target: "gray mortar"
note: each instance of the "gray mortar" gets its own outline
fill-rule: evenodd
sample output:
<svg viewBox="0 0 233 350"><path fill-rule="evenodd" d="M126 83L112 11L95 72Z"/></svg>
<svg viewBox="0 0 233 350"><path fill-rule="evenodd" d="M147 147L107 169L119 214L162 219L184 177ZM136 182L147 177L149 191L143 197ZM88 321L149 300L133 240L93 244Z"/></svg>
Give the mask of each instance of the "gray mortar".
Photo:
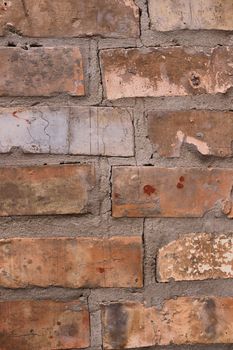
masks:
<svg viewBox="0 0 233 350"><path fill-rule="evenodd" d="M99 51L103 49L122 47L126 48L141 47L193 46L207 50L218 45L233 45L233 32L213 31L182 31L162 33L153 31L150 25L146 0L135 0L141 11L141 39L104 39L99 37L66 39L37 39L23 38L15 34L10 33L5 37L0 39L0 46L7 46L9 42L21 46L27 44L40 44L44 46L80 46L84 58L85 80L87 96L78 98L62 95L47 98L41 97L28 97L0 98L0 107L19 106L67 106L80 106L84 105L134 107L135 147L135 157L125 158L71 156L67 155L27 155L16 149L10 154L0 154L0 166L12 166L54 164L73 162L94 164L97 170L98 178L98 185L94 194L92 206L94 214L89 214L85 216L14 217L0 218L0 238L23 236L41 237L46 236L93 236L136 235L143 236L145 252L144 263L144 287L140 289L67 289L55 287L46 288L10 289L0 288L0 300L31 299L45 299L49 298L61 300L81 298L88 301L91 323L91 350L98 350L102 348L101 335L100 304L104 302L134 300L141 302L145 301L147 306L154 305L160 307L165 299L184 295L195 296L210 295L233 296L233 280L226 280L158 283L155 278L156 254L159 248L182 235L193 232L226 233L233 231L232 222L216 210L208 213L203 218L193 219L189 218L173 219L133 219L127 218L117 219L111 218L111 174L112 166L119 165L152 165L158 167L197 167L204 168L208 166L224 168L232 168L232 158L225 159L201 156L195 149L185 146L179 159L163 159L153 150L147 138L147 113L151 110L174 110L195 109L228 110L233 108L233 89L225 94L176 97L122 99L117 101L109 101L104 98L99 58ZM171 350L233 350L233 345L222 345L153 347L152 349Z"/></svg>

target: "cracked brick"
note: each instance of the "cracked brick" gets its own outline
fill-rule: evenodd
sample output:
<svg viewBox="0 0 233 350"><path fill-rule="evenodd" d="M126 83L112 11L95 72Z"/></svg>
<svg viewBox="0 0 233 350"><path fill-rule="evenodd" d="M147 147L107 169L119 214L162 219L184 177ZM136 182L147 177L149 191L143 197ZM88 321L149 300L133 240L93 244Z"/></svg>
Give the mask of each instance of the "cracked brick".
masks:
<svg viewBox="0 0 233 350"><path fill-rule="evenodd" d="M6 153L10 152L12 147L20 147L24 153L63 154L84 155L95 155L127 157L134 156L134 140L133 113L132 109L103 107L55 107L25 108L0 108L0 153Z"/></svg>

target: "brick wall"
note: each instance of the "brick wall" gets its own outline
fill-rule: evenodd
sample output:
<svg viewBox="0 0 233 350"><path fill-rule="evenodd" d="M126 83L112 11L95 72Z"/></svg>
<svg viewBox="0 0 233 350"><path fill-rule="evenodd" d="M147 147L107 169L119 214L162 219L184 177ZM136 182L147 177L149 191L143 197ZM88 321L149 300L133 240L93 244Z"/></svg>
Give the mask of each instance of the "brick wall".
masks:
<svg viewBox="0 0 233 350"><path fill-rule="evenodd" d="M29 0L6 0L0 3L0 350L66 350L88 348L92 350L154 348L174 350L212 350L233 349L233 231L232 227L233 209L233 147L233 4L232 0Z"/></svg>

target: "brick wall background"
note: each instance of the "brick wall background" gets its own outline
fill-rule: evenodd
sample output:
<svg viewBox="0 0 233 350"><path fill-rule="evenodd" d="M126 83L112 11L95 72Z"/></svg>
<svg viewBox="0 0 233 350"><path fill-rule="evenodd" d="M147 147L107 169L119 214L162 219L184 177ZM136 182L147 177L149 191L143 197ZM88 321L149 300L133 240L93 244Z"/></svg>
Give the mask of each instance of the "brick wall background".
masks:
<svg viewBox="0 0 233 350"><path fill-rule="evenodd" d="M52 2L47 0L6 0L0 2L0 280L0 350L52 350L89 348L93 350L154 347L160 349L205 350L233 349L233 292L232 287L233 267L232 193L233 183L232 153L233 131L233 0L57 0Z"/></svg>

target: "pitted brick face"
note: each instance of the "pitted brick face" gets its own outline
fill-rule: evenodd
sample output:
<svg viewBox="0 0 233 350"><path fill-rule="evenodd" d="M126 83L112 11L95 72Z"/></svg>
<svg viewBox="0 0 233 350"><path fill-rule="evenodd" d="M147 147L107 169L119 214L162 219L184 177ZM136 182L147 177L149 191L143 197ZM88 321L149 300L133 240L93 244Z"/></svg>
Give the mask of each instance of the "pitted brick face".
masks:
<svg viewBox="0 0 233 350"><path fill-rule="evenodd" d="M61 94L66 94L74 96L85 96L83 64L82 61L82 56L78 47L45 47L31 48L27 50L16 47L12 48L0 47L0 74L1 78L0 83L0 96L51 96Z"/></svg>
<svg viewBox="0 0 233 350"><path fill-rule="evenodd" d="M233 154L232 144L233 140L233 112L217 111L194 110L192 111L182 111L160 112L149 112L148 119L148 132L149 138L155 150L163 157L180 157L181 153L182 147L186 145L190 145L202 155L206 156L231 157Z"/></svg>
<svg viewBox="0 0 233 350"><path fill-rule="evenodd" d="M17 0L11 1L6 0L2 6L0 21L0 35L4 35L7 30L15 31L24 36L37 37L81 37L98 35L98 36L118 38L139 37L139 10L133 0L90 0L86 1L80 0L58 0L54 1L44 0L29 0L25 1Z"/></svg>
<svg viewBox="0 0 233 350"><path fill-rule="evenodd" d="M29 300L19 300L15 301L0 301L0 312L1 316L0 325L0 350L10 350L14 349L21 350L42 350L61 349L68 350L76 348L87 348L90 344L90 334L89 315L86 303L80 301L58 302L50 300L37 301Z"/></svg>
<svg viewBox="0 0 233 350"><path fill-rule="evenodd" d="M157 260L157 279L161 282L167 282L171 279L176 281L187 280L223 279L233 278L233 234L195 234L193 233L180 238L177 240L170 243L159 250Z"/></svg>
<svg viewBox="0 0 233 350"><path fill-rule="evenodd" d="M229 31L233 30L233 2L230 0L149 0L149 9L150 17L153 29L159 31L170 31L186 29L195 30L222 30Z"/></svg>
<svg viewBox="0 0 233 350"><path fill-rule="evenodd" d="M128 49L121 49L103 50L101 54L101 60L106 99L113 100L122 98L139 97L182 96L204 94L214 94L227 92L233 85L233 62L232 55L233 51L231 47L220 47L214 48L208 52L191 48L173 47L172 48Z"/></svg>
<svg viewBox="0 0 233 350"><path fill-rule="evenodd" d="M211 210L216 210L219 214L226 215L230 218L233 218L232 204L233 171L230 169L210 169L188 168L166 168L125 166L126 167L113 167L113 180L112 213L114 217L201 217L207 212ZM153 191L145 191L145 189L153 188Z"/></svg>
<svg viewBox="0 0 233 350"><path fill-rule="evenodd" d="M140 303L136 302L129 302L105 305L102 314L104 349L116 349L116 345L123 349L146 347L160 345L211 344L233 343L233 325L232 318L233 298L227 297L214 297L202 298L180 297L178 298L165 301L161 310L154 307L147 307ZM121 343L118 336L120 330L123 335L123 339Z"/></svg>

